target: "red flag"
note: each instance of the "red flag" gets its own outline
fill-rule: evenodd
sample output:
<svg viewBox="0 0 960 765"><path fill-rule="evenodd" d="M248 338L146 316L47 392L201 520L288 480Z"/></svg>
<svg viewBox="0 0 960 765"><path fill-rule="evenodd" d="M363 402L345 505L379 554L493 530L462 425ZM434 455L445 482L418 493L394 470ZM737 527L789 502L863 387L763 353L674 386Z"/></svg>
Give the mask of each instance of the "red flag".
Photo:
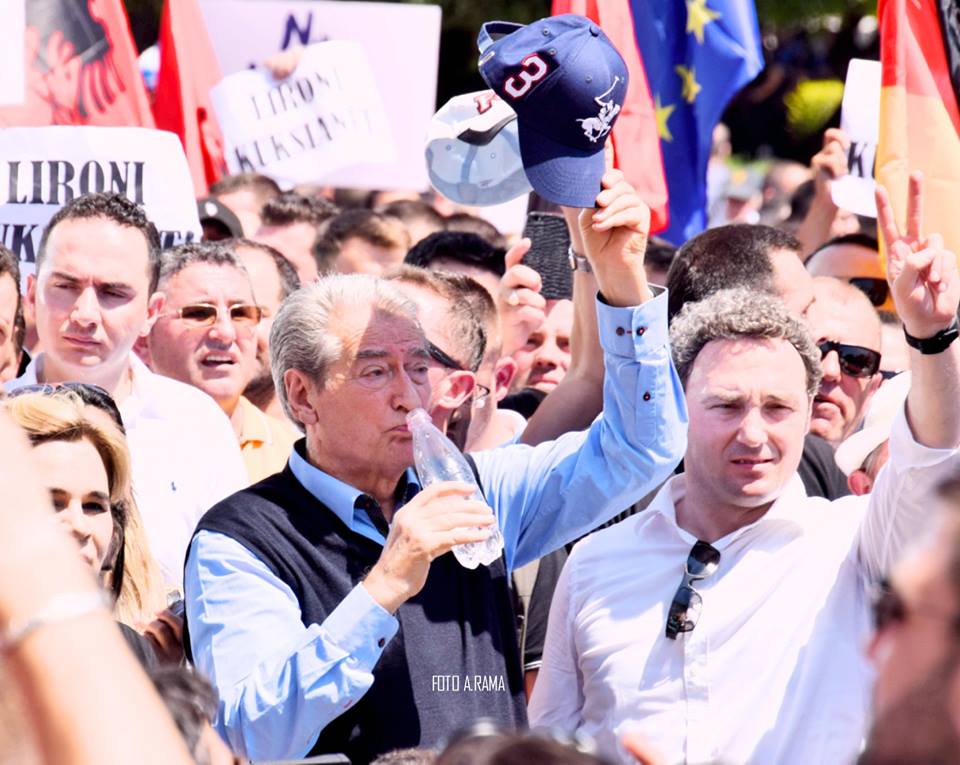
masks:
<svg viewBox="0 0 960 765"><path fill-rule="evenodd" d="M210 91L221 79L219 67L206 30L206 25L196 0L168 0L164 4L160 34L160 66L154 104L154 113L157 128L175 132L180 137L191 171L197 197L207 196L209 186L224 173L222 137L210 99Z"/></svg>
<svg viewBox="0 0 960 765"><path fill-rule="evenodd" d="M126 13L120 0L48 0L26 3L25 55L26 59L26 101L22 104L0 108L0 126L90 125L99 126L154 126L146 91L140 73Z"/></svg>
<svg viewBox="0 0 960 765"><path fill-rule="evenodd" d="M629 3L591 0L553 0L552 14L575 13L589 18L599 25L623 57L629 71L629 82L625 102L612 132L617 167L623 171L627 179L636 189L651 210L651 232L657 232L666 228L668 223L667 190L654 104L634 34L634 25Z"/></svg>
<svg viewBox="0 0 960 765"><path fill-rule="evenodd" d="M877 179L888 189L900 226L905 224L909 172L916 170L924 171L924 230L942 234L948 248L960 255L960 218L955 211L960 195L960 111L957 98L956 64L960 59L960 52L952 35L944 34L943 15L952 11L936 0L879 0L879 12L882 73L880 130L876 164Z"/></svg>

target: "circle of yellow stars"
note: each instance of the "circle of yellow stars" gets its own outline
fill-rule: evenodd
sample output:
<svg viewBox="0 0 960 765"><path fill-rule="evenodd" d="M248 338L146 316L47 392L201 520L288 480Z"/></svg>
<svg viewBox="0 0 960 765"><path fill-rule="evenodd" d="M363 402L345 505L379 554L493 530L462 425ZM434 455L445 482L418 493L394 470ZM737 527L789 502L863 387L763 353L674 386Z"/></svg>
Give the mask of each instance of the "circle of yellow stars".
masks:
<svg viewBox="0 0 960 765"><path fill-rule="evenodd" d="M707 0L685 0L687 11L686 34L693 34L698 44L703 44L705 28L709 24L721 18L722 14L708 7ZM696 81L696 73L693 67L678 66L674 66L674 71L681 79L681 97L689 104L693 104L702 89L701 85ZM668 123L670 117L676 108L676 104L662 104L658 94L654 99L655 118L659 137L665 141L672 141L672 136Z"/></svg>

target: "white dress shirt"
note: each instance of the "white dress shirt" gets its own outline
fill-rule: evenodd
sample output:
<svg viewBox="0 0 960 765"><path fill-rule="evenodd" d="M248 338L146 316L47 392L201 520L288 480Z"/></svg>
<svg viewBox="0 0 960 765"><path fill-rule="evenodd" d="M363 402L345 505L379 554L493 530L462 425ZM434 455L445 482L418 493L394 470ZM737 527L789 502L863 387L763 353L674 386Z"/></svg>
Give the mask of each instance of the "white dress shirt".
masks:
<svg viewBox="0 0 960 765"><path fill-rule="evenodd" d="M188 546L199 518L217 502L249 484L237 440L229 420L213 399L197 388L152 372L135 355L131 353L132 391L119 407L132 460L132 481L135 500L143 521L150 549L168 585L182 588L183 568ZM22 376L6 384L7 391L37 383L44 355L40 353L29 365Z"/></svg>
<svg viewBox="0 0 960 765"><path fill-rule="evenodd" d="M684 564L697 538L677 527L675 505L684 494L684 476L673 477L661 490L647 510L578 543L562 572L553 600L543 661L529 710L531 725L558 726L591 734L608 755L632 762L617 742L626 730L639 730L673 763L754 763L765 765L843 765L855 761L866 725L872 674L863 652L871 632L870 589L899 556L905 543L918 532L929 510L929 489L957 467L957 451L927 449L914 441L901 408L891 434L890 458L869 497L845 497L833 502L808 496L796 475L762 519L712 543L722 556L715 574L692 585L703 597L702 611L695 629L672 640L665 637L666 613L683 578Z"/></svg>

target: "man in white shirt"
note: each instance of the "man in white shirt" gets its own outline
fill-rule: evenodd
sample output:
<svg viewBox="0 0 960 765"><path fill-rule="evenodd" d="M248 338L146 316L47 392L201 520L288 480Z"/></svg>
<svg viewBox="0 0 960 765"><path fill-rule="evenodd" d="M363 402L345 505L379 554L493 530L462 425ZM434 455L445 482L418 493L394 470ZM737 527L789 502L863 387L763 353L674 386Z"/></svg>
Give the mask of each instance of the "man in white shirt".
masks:
<svg viewBox="0 0 960 765"><path fill-rule="evenodd" d="M925 493L956 468L960 438L960 344L954 342L960 287L954 255L944 250L940 236L919 236L920 190L916 178L911 185L908 234L899 235L886 194L878 194L879 219L888 244L891 289L906 331L923 350L911 350L914 374L906 405L892 427L889 464L879 473L872 495L829 501L807 496L796 471L821 375L820 353L805 329L777 299L742 290L724 291L689 307L675 322L670 339L691 417L684 474L667 481L646 512L584 540L571 554L555 594L541 672L530 706L531 724L572 728L595 736L608 753L626 758L616 742L631 728L644 733L669 762L842 763L856 759L866 721L871 674L862 650L870 634L869 593L929 514Z"/></svg>
<svg viewBox="0 0 960 765"><path fill-rule="evenodd" d="M155 291L159 272L159 236L140 208L119 194L93 194L77 198L58 211L44 231L37 256L36 275L29 277L26 300L35 310L37 330L43 352L37 355L22 376L6 385L9 390L32 384L75 381L99 385L113 397L121 412L132 457L134 496L144 521L150 547L168 584L180 586L186 549L198 519L213 504L247 484L243 462L228 419L209 396L185 384L152 373L131 351L138 336L147 333L163 309L164 295Z"/></svg>

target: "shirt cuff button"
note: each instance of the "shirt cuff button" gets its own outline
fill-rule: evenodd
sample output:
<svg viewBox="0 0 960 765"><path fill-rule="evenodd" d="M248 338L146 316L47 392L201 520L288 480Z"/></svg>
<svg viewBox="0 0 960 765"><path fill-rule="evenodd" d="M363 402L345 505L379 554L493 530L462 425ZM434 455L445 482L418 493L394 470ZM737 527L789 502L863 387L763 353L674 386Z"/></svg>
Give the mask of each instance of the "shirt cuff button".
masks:
<svg viewBox="0 0 960 765"><path fill-rule="evenodd" d="M378 647L382 648L385 644L385 639L381 637L377 642Z"/></svg>
<svg viewBox="0 0 960 765"><path fill-rule="evenodd" d="M615 331L616 335L618 336L622 336L626 333L623 327L617 327Z"/></svg>
<svg viewBox="0 0 960 765"><path fill-rule="evenodd" d="M644 401L648 401L651 399L651 395L649 392L645 392L642 397Z"/></svg>
<svg viewBox="0 0 960 765"><path fill-rule="evenodd" d="M645 333L646 329L647 328L642 326L638 328L637 328L636 332L637 336L641 336Z"/></svg>

